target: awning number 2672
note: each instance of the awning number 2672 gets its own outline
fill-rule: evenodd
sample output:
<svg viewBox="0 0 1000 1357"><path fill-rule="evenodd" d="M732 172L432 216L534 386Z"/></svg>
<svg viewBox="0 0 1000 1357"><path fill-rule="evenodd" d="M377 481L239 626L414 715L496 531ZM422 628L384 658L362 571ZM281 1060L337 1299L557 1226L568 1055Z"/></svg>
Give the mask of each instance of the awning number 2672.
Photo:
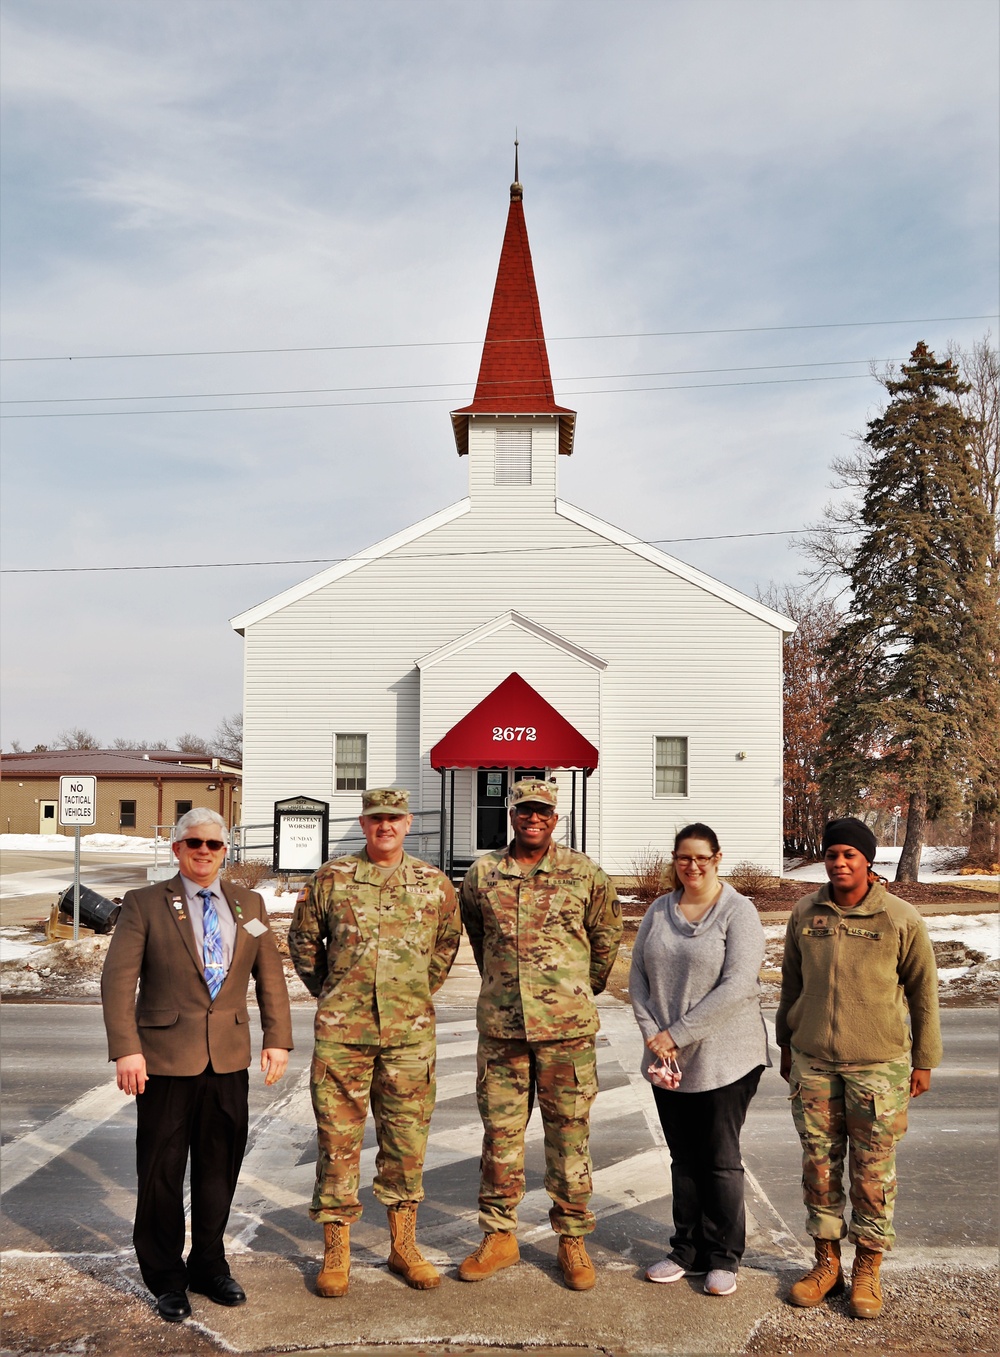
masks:
<svg viewBox="0 0 1000 1357"><path fill-rule="evenodd" d="M494 742L508 742L537 741L537 728L532 726L509 726L505 727L495 726L493 730L492 738Z"/></svg>

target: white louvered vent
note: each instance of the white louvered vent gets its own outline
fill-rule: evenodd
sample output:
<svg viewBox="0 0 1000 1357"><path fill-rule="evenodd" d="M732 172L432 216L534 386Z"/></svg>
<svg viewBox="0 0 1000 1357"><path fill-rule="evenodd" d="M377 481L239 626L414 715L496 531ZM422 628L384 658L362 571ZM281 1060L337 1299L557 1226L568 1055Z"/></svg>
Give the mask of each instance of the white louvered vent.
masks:
<svg viewBox="0 0 1000 1357"><path fill-rule="evenodd" d="M505 430L501 429L496 431L494 484L499 485L531 485L531 430Z"/></svg>

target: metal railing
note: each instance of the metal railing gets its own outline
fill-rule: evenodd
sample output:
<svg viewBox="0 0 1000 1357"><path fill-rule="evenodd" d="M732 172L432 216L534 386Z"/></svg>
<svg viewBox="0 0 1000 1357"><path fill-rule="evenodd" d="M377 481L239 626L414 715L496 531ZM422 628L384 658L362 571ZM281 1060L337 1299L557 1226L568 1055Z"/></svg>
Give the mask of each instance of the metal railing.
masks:
<svg viewBox="0 0 1000 1357"><path fill-rule="evenodd" d="M265 824L244 824L233 826L227 860L230 864L257 857L273 861L274 845L274 826L272 821ZM440 842L440 810L413 811L413 824L407 836L405 846L408 854L438 866ZM357 816L330 817L329 824L329 855L331 859L357 851L364 845L364 838Z"/></svg>

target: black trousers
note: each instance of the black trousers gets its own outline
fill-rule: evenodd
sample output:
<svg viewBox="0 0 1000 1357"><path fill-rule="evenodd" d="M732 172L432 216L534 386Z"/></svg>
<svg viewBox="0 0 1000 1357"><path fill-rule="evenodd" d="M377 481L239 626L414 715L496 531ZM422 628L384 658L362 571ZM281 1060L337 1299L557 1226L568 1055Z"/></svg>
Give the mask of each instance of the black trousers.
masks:
<svg viewBox="0 0 1000 1357"><path fill-rule="evenodd" d="M143 1280L155 1295L203 1284L217 1276L230 1274L224 1251L224 1234L247 1142L249 1071L218 1074L211 1067L194 1077L150 1076L144 1093L136 1097L138 1194L133 1241ZM191 1249L186 1265L183 1258L185 1236L184 1179L189 1153L191 1161Z"/></svg>
<svg viewBox="0 0 1000 1357"><path fill-rule="evenodd" d="M674 1231L669 1256L688 1271L703 1272L718 1269L736 1272L745 1247L744 1173L740 1148L740 1135L751 1099L756 1092L763 1066L757 1066L737 1081L717 1089L689 1093L652 1087L660 1122L671 1154Z"/></svg>

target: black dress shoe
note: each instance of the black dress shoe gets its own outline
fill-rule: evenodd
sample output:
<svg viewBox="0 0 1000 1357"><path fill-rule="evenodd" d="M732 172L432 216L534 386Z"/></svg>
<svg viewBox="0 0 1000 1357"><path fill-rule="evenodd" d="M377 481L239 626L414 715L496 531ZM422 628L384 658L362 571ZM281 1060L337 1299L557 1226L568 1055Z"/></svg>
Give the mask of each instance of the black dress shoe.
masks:
<svg viewBox="0 0 1000 1357"><path fill-rule="evenodd" d="M191 1316L191 1308L187 1296L184 1291L168 1291L156 1297L156 1309L161 1318L170 1322L178 1322Z"/></svg>
<svg viewBox="0 0 1000 1357"><path fill-rule="evenodd" d="M206 1296L217 1304L228 1306L235 1306L245 1303L247 1298L243 1289L235 1279L228 1275L219 1275L200 1285L189 1283L189 1289Z"/></svg>

